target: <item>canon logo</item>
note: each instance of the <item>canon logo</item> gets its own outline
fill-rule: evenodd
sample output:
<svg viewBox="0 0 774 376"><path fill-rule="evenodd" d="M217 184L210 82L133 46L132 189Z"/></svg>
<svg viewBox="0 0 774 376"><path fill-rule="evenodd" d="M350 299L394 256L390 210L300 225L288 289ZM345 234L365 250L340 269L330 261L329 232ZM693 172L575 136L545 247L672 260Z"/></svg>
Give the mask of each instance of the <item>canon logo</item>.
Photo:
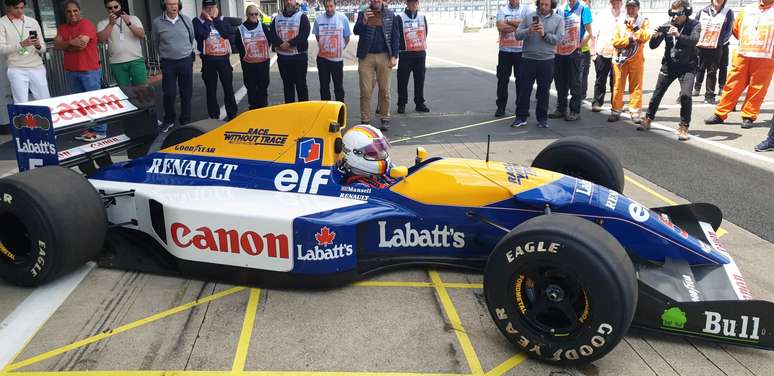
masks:
<svg viewBox="0 0 774 376"><path fill-rule="evenodd" d="M213 230L206 226L199 227L192 231L189 227L184 224L176 222L170 228L172 240L177 247L184 248L194 247L204 251L228 252L237 254L244 253L253 256L261 255L263 251L267 250L266 257L289 259L289 243L287 235L282 234L278 235L271 233L261 235L253 231L245 231L241 233L237 230L220 228Z"/></svg>

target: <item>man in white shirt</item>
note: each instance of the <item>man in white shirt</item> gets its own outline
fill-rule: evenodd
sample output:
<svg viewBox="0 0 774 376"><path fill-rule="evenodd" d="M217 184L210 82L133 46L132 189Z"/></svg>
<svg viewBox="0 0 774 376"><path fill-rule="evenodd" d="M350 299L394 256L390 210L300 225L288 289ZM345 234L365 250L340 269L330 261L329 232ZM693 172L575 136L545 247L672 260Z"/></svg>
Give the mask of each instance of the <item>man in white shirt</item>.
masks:
<svg viewBox="0 0 774 376"><path fill-rule="evenodd" d="M29 100L29 93L32 92L33 99L44 99L50 97L47 81L45 68L41 56L46 50L45 44L41 41L43 37L40 26L36 20L24 15L25 0L5 0L6 10L6 16L0 18L0 54L6 56L8 68L7 72L13 97L15 103L23 103Z"/></svg>
<svg viewBox="0 0 774 376"><path fill-rule="evenodd" d="M108 17L97 24L97 36L99 41L109 43L111 73L119 86L142 85L147 84L147 71L142 50L142 43L145 37L143 26L139 18L135 16L131 16L122 10L120 2L116 0L104 0Z"/></svg>
<svg viewBox="0 0 774 376"><path fill-rule="evenodd" d="M593 43L595 47L593 58L596 72L596 79L594 87L594 94L592 102L592 112L600 112L604 103L607 82L609 77L610 94L612 99L614 82L613 65L613 57L615 50L612 43L616 24L623 21L626 17L626 13L622 11L622 0L609 0L610 7L601 11L598 15L599 19L598 26L594 28Z"/></svg>

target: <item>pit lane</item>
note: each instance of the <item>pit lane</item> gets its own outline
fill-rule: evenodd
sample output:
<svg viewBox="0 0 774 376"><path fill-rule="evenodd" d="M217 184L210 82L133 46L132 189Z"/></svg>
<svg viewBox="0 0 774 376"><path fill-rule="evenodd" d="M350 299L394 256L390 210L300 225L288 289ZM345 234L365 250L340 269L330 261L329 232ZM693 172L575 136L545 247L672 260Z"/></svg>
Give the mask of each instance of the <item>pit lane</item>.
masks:
<svg viewBox="0 0 774 376"><path fill-rule="evenodd" d="M767 375L774 362L774 353L632 331L607 357L583 369L557 368L528 360L507 343L494 326L486 310L480 275L453 271L415 269L385 274L337 290L309 292L259 289L98 268L90 272L4 371L30 375L54 372L159 375L169 371L174 374L364 374L412 375L416 374L633 375ZM393 158L397 163L411 164L416 146L425 146L431 156L485 158L487 134L491 136L490 159L528 164L541 148L563 135L586 134L603 140L620 155L627 174L625 194L650 207L692 201L707 201L719 205L725 212L723 243L732 252L755 297L774 301L774 284L769 275L774 262L768 256L774 249L771 243L770 186L771 172L761 165L743 163L723 155L651 134L635 133L629 123L606 124L603 116L583 111L583 120L576 123L552 122L549 129L507 127L510 119L492 120L494 77L480 70L435 64L429 70L426 90L432 114L414 114L410 103L406 115L393 114L393 128L388 132L393 144ZM0 319L12 312L33 291L11 287L0 281ZM356 72L346 71L345 78L350 121L358 119ZM279 74L272 74L271 103L281 102ZM310 97L317 97L316 77L309 73ZM197 118L204 117L203 106L195 104ZM8 171L15 164L7 159L2 164Z"/></svg>

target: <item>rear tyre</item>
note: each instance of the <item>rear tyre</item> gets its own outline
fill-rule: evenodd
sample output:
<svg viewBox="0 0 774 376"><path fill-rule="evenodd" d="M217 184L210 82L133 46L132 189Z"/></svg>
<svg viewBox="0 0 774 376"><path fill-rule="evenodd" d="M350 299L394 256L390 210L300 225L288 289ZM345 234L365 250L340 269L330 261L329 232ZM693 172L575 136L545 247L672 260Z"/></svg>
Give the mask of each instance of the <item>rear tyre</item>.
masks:
<svg viewBox="0 0 774 376"><path fill-rule="evenodd" d="M174 129L167 134L162 143L161 148L165 149L181 143L185 142L209 132L223 125L222 121L214 119L205 119Z"/></svg>
<svg viewBox="0 0 774 376"><path fill-rule="evenodd" d="M0 179L0 277L12 284L20 286L38 286L76 268L95 257L102 249L107 229L107 220L102 200L94 188L85 178L71 170L56 166L48 166Z"/></svg>
<svg viewBox="0 0 774 376"><path fill-rule="evenodd" d="M594 139L583 136L573 136L560 139L550 144L537 155L532 164L535 167L560 173L589 181L621 193L624 188L624 172L620 161L610 148Z"/></svg>
<svg viewBox="0 0 774 376"><path fill-rule="evenodd" d="M637 301L637 283L633 266L622 246L606 231L588 220L561 214L552 214L537 217L524 222L504 237L490 255L484 272L484 290L488 309L496 325L508 340L535 359L562 365L583 365L598 359L614 348L628 330L633 318Z"/></svg>

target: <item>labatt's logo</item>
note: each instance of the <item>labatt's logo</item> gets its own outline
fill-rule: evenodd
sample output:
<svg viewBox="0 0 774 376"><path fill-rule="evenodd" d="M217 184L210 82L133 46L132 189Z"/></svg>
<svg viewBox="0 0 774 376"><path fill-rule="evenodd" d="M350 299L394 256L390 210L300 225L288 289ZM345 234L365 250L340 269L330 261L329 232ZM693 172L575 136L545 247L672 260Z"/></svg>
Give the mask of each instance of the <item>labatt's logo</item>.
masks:
<svg viewBox="0 0 774 376"><path fill-rule="evenodd" d="M455 231L451 228L445 225L442 228L437 225L431 230L426 229L418 230L414 229L410 222L405 223L404 227L393 229L389 240L387 237L386 221L379 221L380 239L378 247L383 248L416 247L446 247L463 248L465 245L464 233Z"/></svg>
<svg viewBox="0 0 774 376"><path fill-rule="evenodd" d="M759 334L760 317L741 315L740 319L724 319L720 313L709 311L705 311L705 325L701 332L705 333L743 339L747 339L755 341L759 340Z"/></svg>
<svg viewBox="0 0 774 376"><path fill-rule="evenodd" d="M327 226L323 226L321 230L315 234L315 239L317 243L313 249L303 251L301 243L297 245L298 253L297 259L303 261L315 261L332 260L353 255L353 246L350 244L339 244L333 245L336 236L336 232L331 231Z"/></svg>
<svg viewBox="0 0 774 376"><path fill-rule="evenodd" d="M47 141L43 141L33 142L29 140L24 140L24 142L20 142L20 140L16 139L17 150L19 153L36 154L45 154L56 155L57 153L56 148L54 144Z"/></svg>

